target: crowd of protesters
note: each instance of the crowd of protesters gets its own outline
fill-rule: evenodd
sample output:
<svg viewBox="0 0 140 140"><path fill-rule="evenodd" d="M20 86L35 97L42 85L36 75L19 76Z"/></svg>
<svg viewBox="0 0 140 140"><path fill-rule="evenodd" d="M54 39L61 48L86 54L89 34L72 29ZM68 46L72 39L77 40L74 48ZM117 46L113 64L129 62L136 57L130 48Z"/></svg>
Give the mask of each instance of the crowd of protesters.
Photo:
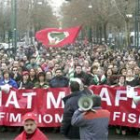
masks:
<svg viewBox="0 0 140 140"><path fill-rule="evenodd" d="M52 87L52 88L61 87L68 87L70 79L74 77L80 78L84 84L84 85L88 86L93 85L103 85L116 86L114 85L124 86L129 85L133 87L140 86L140 50L133 48L126 48L121 50L116 48L112 49L106 45L83 44L85 42L77 42L73 45L68 45L62 48L44 47L40 44L36 45L36 47L32 45L30 46L22 46L18 47L17 51L16 56L12 55L7 51L3 49L0 50L0 85L9 84L13 87L19 89L47 88ZM121 132L125 135L126 133L125 131Z"/></svg>

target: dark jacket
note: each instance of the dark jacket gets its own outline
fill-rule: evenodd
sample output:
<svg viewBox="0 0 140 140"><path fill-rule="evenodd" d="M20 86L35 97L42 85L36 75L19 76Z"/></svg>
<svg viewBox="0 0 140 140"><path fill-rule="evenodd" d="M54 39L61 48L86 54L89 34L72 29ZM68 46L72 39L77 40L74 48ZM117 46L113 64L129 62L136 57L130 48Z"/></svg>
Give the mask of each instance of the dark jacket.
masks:
<svg viewBox="0 0 140 140"><path fill-rule="evenodd" d="M80 81L82 81L84 85L89 85L90 77L89 75L82 71L80 74L77 74L75 71L74 76L74 78L78 78L82 80Z"/></svg>
<svg viewBox="0 0 140 140"><path fill-rule="evenodd" d="M71 119L73 115L74 112L76 112L74 111L78 109L78 101L80 97L88 93L86 93L83 91L77 91L79 92L75 92L63 98L63 100L65 104L65 106L64 111L62 124L61 129L61 133L65 135L67 138L72 139L80 139L79 132L79 128L77 127L72 126L71 123Z"/></svg>
<svg viewBox="0 0 140 140"><path fill-rule="evenodd" d="M49 85L50 83L50 87L54 88L61 87L68 87L69 85L69 79L63 76L59 77L55 76L57 77L54 77L54 78L50 80Z"/></svg>
<svg viewBox="0 0 140 140"><path fill-rule="evenodd" d="M25 83L23 81L19 83L21 84L20 85L19 88L22 89L32 89L34 86L32 82L28 81Z"/></svg>
<svg viewBox="0 0 140 140"><path fill-rule="evenodd" d="M32 78L34 79L29 78L29 83L30 81L33 85L34 87L35 85L38 81L36 77Z"/></svg>
<svg viewBox="0 0 140 140"><path fill-rule="evenodd" d="M140 81L138 77L135 77L133 80L129 81L126 80L126 85L128 85L132 87L134 87L140 85L140 82L138 81Z"/></svg>
<svg viewBox="0 0 140 140"><path fill-rule="evenodd" d="M19 84L22 78L22 76L18 73L16 77L14 79L14 73L12 73L11 76L11 78L17 82L19 88Z"/></svg>

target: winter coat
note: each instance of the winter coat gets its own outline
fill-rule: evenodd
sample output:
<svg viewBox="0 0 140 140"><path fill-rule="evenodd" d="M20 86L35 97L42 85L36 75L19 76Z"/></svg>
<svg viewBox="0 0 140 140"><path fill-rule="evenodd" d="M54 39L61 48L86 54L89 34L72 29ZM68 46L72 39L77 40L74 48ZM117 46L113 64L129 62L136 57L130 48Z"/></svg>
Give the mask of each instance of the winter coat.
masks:
<svg viewBox="0 0 140 140"><path fill-rule="evenodd" d="M72 126L71 123L71 119L73 115L74 112L76 112L74 111L78 109L78 101L81 96L85 96L87 93L84 92L86 91L77 91L79 92L75 92L63 98L63 100L65 104L64 112L63 117L63 119L61 127L61 133L65 135L67 138L72 139L78 139L80 138L79 133L79 128L77 127Z"/></svg>
<svg viewBox="0 0 140 140"><path fill-rule="evenodd" d="M37 129L30 139L31 140L48 140L48 138L38 129ZM27 138L26 133L24 130L22 133L17 136L14 140L27 140L26 136Z"/></svg>
<svg viewBox="0 0 140 140"><path fill-rule="evenodd" d="M18 73L16 77L14 77L14 73L12 73L11 76L11 78L17 82L19 88L19 84L22 78L22 76Z"/></svg>
<svg viewBox="0 0 140 140"><path fill-rule="evenodd" d="M49 86L45 81L43 85L42 85L38 82L34 84L36 85L33 87L38 88L46 88L44 89L49 88Z"/></svg>
<svg viewBox="0 0 140 140"><path fill-rule="evenodd" d="M11 78L10 78L8 82L4 82L6 81L3 79L0 80L0 85L3 85L8 84L15 88L18 88L17 82Z"/></svg>
<svg viewBox="0 0 140 140"><path fill-rule="evenodd" d="M74 78L78 78L82 80L80 81L82 81L84 85L89 85L90 80L90 76L84 72L82 71L80 74L74 73Z"/></svg>
<svg viewBox="0 0 140 140"><path fill-rule="evenodd" d="M32 82L28 81L26 83L22 81L20 83L19 89L31 89L35 86L34 85Z"/></svg>
<svg viewBox="0 0 140 140"><path fill-rule="evenodd" d="M59 77L55 76L57 77L52 78L49 83L51 85L49 86L53 88L62 87L68 87L69 85L69 79L63 76Z"/></svg>
<svg viewBox="0 0 140 140"><path fill-rule="evenodd" d="M93 108L96 112L91 111L85 112L81 112L83 111L76 110L72 118L71 124L74 126L80 127L80 139L83 140L107 140L108 138L108 127L109 123L110 113L108 110L103 109L100 107L95 107L97 108Z"/></svg>

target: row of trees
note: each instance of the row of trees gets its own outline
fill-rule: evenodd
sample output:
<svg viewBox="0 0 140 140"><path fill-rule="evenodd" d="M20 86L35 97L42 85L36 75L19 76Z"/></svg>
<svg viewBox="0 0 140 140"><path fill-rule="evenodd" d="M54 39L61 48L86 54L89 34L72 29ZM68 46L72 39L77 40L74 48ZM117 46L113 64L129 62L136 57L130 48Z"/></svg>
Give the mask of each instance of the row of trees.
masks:
<svg viewBox="0 0 140 140"><path fill-rule="evenodd" d="M53 12L51 7L46 0L17 0L17 30L18 38L20 39L26 35L27 37L34 36L34 33L39 30L46 27L56 27L58 23L57 22L56 16L53 15ZM12 0L0 0L0 36L1 41L5 41L5 39L8 35L11 39L12 33L11 34L12 23L12 9L11 4Z"/></svg>
<svg viewBox="0 0 140 140"><path fill-rule="evenodd" d="M58 20L55 15L54 17L53 11L51 7L48 3L48 0L17 0L17 29L18 37L21 38L26 35L28 37L33 36L36 31L46 27L58 27L60 23L59 21L61 20L63 27L69 27L79 25L83 25L82 35L88 37L90 42L93 37L96 42L101 42L103 38L107 43L109 34L116 36L122 33L125 38L125 44L128 45L129 43L129 35L130 31L134 31L134 25L135 1L131 0L71 0L68 2L63 4L61 8L61 13L63 18ZM11 23L12 13L11 0L0 0L0 41L4 41L7 36L11 37ZM130 19L127 15L130 14L134 16ZM109 37L112 38L112 36ZM122 42L119 43L122 44Z"/></svg>
<svg viewBox="0 0 140 140"><path fill-rule="evenodd" d="M63 24L64 26L68 26L83 25L84 29L93 30L89 33L93 33L94 39L97 41L101 42L101 41L103 37L106 43L108 38L109 33L116 34L123 32L127 35L125 35L125 43L127 44L129 40L127 36L128 34L129 31L134 30L134 21L135 5L135 1L129 0L72 0L69 2L64 4L62 8L63 18ZM128 17L128 13L129 15L133 15L133 18ZM89 40L91 40L91 36L90 34Z"/></svg>

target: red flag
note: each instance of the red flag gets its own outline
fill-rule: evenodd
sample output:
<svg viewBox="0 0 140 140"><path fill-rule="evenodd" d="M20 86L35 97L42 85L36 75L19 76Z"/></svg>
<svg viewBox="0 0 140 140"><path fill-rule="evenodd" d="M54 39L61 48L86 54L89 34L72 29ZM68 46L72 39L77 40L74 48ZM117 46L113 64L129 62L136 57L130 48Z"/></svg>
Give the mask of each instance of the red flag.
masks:
<svg viewBox="0 0 140 140"><path fill-rule="evenodd" d="M74 43L75 40L81 28L81 26L76 26L78 27L74 27L65 29L49 28L44 29L37 32L36 35L36 39L44 45L46 46L57 47L63 47L64 45Z"/></svg>

